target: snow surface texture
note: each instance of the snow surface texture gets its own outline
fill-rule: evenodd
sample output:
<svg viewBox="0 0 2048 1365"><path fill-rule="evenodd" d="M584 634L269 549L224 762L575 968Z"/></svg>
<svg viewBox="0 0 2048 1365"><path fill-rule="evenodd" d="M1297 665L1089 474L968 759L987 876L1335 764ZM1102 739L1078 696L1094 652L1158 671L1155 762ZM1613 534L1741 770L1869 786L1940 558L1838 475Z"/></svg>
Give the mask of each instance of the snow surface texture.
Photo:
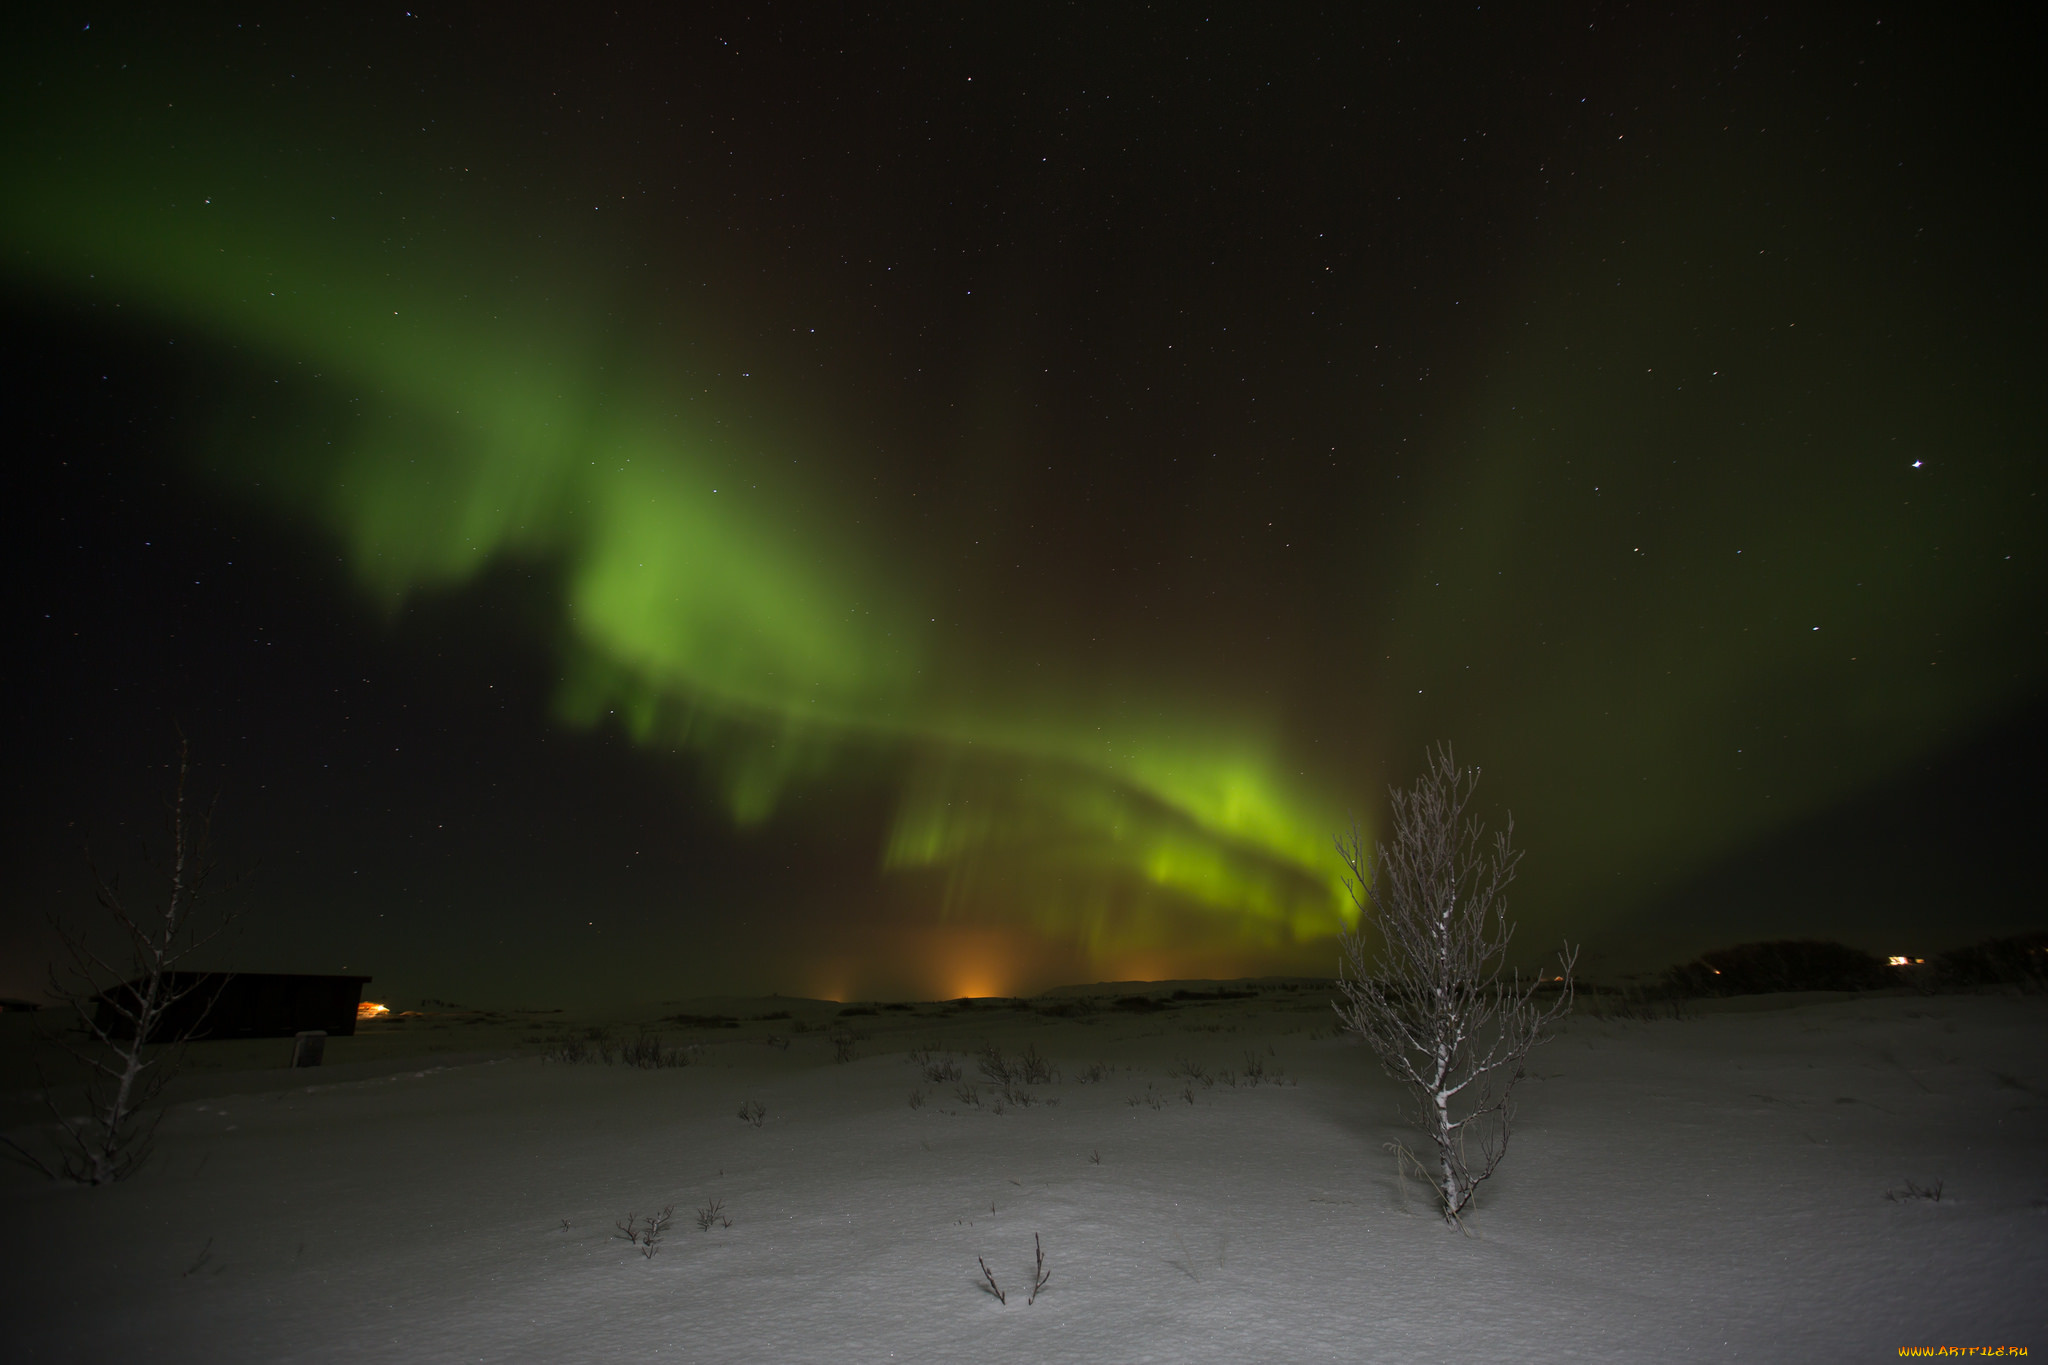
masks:
<svg viewBox="0 0 2048 1365"><path fill-rule="evenodd" d="M1624 1022L1579 1018L1535 1056L1511 1153L1459 1235L1383 1147L1404 1137L1400 1097L1361 1046L1332 1034L1326 992L1267 989L1257 998L1059 1019L1013 1008L846 1017L820 1001L699 1002L695 1010L797 1016L718 1030L665 1027L669 1042L700 1041L694 1065L665 1071L539 1060L532 1031L472 1026L491 1058L459 1060L466 1024L387 1026L331 1043L323 1071L201 1071L189 1077L142 1174L106 1190L53 1185L19 1169L5 1178L4 1358L14 1361L1026 1361L1037 1362L1878 1360L1906 1345L2008 1344L2048 1350L2048 1000L1980 997L1753 998L1686 1021ZM975 1056L986 1045L1050 1057L1062 1075L999 1112ZM615 1222L671 1205L676 1216L652 1257L617 1234ZM907 1051L931 1045L960 1068L961 1082L931 1082ZM1027 1306L1034 1234L1042 1239L1051 1281ZM5 1110L17 1141L42 1136L15 1094ZM986 1258L1009 1303L985 1293L977 1258ZM864 1034L838 1064L832 1030ZM1912 1181L1942 1197L1886 1199ZM696 1217L714 1199L730 1226Z"/></svg>

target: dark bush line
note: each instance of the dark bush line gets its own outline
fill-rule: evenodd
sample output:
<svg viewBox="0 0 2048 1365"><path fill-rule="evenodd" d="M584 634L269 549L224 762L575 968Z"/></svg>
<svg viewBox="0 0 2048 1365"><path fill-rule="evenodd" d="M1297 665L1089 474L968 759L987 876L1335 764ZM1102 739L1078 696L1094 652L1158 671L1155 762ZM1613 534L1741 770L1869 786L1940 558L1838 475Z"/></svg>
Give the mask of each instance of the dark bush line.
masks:
<svg viewBox="0 0 2048 1365"><path fill-rule="evenodd" d="M2016 987L2029 992L2048 990L2048 930L2028 934L1988 940L1938 956L1932 964L1943 980L1957 987Z"/></svg>
<svg viewBox="0 0 2048 1365"><path fill-rule="evenodd" d="M693 1060L688 1048L666 1046L661 1036L642 1033L629 1040L615 1041L604 1037L590 1038L560 1037L548 1040L543 1046L540 1056L549 1062L619 1065L648 1069L669 1069L690 1066Z"/></svg>
<svg viewBox="0 0 2048 1365"><path fill-rule="evenodd" d="M1739 944L1666 969L1662 984L1668 993L1686 998L1801 991L1854 991L1909 986L1928 991L1962 991L1992 988L2017 989L2028 992L2048 990L2048 931L1990 940L1901 966L1841 943L1816 940L1784 940Z"/></svg>
<svg viewBox="0 0 2048 1365"><path fill-rule="evenodd" d="M1874 989L1899 983L1886 975L1891 970L1881 958L1840 943L1815 940L1780 940L1742 944L1705 954L1692 962L1666 969L1666 984L1677 993L1694 996L1717 996L1812 990L1831 991Z"/></svg>
<svg viewBox="0 0 2048 1365"><path fill-rule="evenodd" d="M706 1028L735 1028L739 1026L740 1021L734 1017L719 1015L698 1015L685 1013L667 1017L661 1021L685 1027ZM789 1017L785 1014L764 1016L768 1018Z"/></svg>

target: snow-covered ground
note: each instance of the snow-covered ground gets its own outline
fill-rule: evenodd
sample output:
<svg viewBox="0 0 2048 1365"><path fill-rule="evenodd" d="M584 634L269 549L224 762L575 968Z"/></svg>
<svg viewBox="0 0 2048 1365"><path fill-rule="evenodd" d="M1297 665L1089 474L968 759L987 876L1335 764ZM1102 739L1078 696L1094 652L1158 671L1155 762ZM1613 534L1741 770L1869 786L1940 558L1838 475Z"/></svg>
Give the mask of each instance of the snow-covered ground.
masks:
<svg viewBox="0 0 2048 1365"><path fill-rule="evenodd" d="M664 1071L540 1060L530 1039L560 1026L420 1019L333 1042L322 1071L277 1071L290 1043L201 1045L144 1172L106 1190L53 1185L17 1168L4 1177L6 1360L179 1361L1410 1361L1877 1360L1910 1345L2048 1344L2048 1000L1983 997L1752 998L1688 1020L1628 1023L1579 1018L1535 1056L1511 1153L1461 1236L1399 1179L1385 1144L1404 1138L1400 1097L1359 1045L1332 1034L1325 996L1269 987L1254 999L1189 1001L1152 1014L1107 1008L1081 1016L932 1006L843 1017L827 1002L706 1001L645 1012L796 1016L722 1029L663 1027L670 1042L701 1042L694 1065ZM991 1044L1012 1058L1034 1047L1061 1075L999 1112L976 1055ZM675 1218L651 1258L615 1233L616 1221L670 1207ZM11 1136L34 1143L41 1132L17 1094L4 1111ZM1035 1235L1052 1278L1027 1305ZM1887 1200L1909 1182L1942 1188L1941 1200ZM857 1030L854 1061L835 1062L834 1030ZM926 1080L950 1055L963 1081ZM983 1291L983 1257L1010 1300Z"/></svg>

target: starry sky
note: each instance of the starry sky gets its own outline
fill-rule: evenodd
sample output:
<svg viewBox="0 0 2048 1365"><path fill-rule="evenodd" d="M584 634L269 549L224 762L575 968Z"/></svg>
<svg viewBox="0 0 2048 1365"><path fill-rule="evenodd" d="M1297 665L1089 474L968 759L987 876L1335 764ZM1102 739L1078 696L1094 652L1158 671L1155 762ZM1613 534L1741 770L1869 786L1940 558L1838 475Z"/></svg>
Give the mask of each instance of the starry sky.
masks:
<svg viewBox="0 0 2048 1365"><path fill-rule="evenodd" d="M89 912L82 840L140 889L179 726L191 739L236 927L215 953L237 969L372 972L378 993L531 1006L768 990L840 998L1021 993L1068 981L1330 972L1350 913L1330 838L1355 817L1370 838L1435 741L1483 768L1482 805L1529 850L1513 904L1530 961L1567 936L1610 978L1745 938L1823 935L1883 951L1928 950L2041 923L2025 847L2043 812L2042 303L2035 152L2042 130L2016 32L1878 7L1787 18L1762 7L1463 9L904 7L303 7L288 16L201 5L45 11L0 53L0 297L6 329L7 774L0 994L35 990L51 914Z"/></svg>

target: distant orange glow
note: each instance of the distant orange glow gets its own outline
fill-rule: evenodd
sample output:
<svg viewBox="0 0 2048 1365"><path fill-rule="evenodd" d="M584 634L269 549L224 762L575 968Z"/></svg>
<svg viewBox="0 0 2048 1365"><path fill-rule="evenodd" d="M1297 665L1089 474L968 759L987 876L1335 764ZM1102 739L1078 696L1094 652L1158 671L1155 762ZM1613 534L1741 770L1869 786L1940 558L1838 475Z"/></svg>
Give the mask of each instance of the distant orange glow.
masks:
<svg viewBox="0 0 2048 1365"><path fill-rule="evenodd" d="M987 975L977 974L954 978L945 990L943 999L996 997L1004 994Z"/></svg>
<svg viewBox="0 0 2048 1365"><path fill-rule="evenodd" d="M390 1010L387 1005L365 1001L358 1004L356 1012L356 1017L358 1021L374 1019L390 1015Z"/></svg>
<svg viewBox="0 0 2048 1365"><path fill-rule="evenodd" d="M857 993L844 962L835 962L825 965L816 971L799 993L814 999L836 1003L844 1003L855 998Z"/></svg>
<svg viewBox="0 0 2048 1365"><path fill-rule="evenodd" d="M1324 963L1247 959L1242 953L1195 944L1166 948L1096 951L1086 946L1056 942L1028 929L973 920L960 911L951 919L880 926L863 937L857 949L835 944L808 961L790 966L794 994L837 1002L1008 998L1031 995L1056 985L1096 982L1228 979L1247 975L1313 972Z"/></svg>
<svg viewBox="0 0 2048 1365"><path fill-rule="evenodd" d="M1019 972L1028 973L1027 949L1011 931L986 927L952 926L925 939L926 980L939 992L939 999L1005 997L1017 989Z"/></svg>

